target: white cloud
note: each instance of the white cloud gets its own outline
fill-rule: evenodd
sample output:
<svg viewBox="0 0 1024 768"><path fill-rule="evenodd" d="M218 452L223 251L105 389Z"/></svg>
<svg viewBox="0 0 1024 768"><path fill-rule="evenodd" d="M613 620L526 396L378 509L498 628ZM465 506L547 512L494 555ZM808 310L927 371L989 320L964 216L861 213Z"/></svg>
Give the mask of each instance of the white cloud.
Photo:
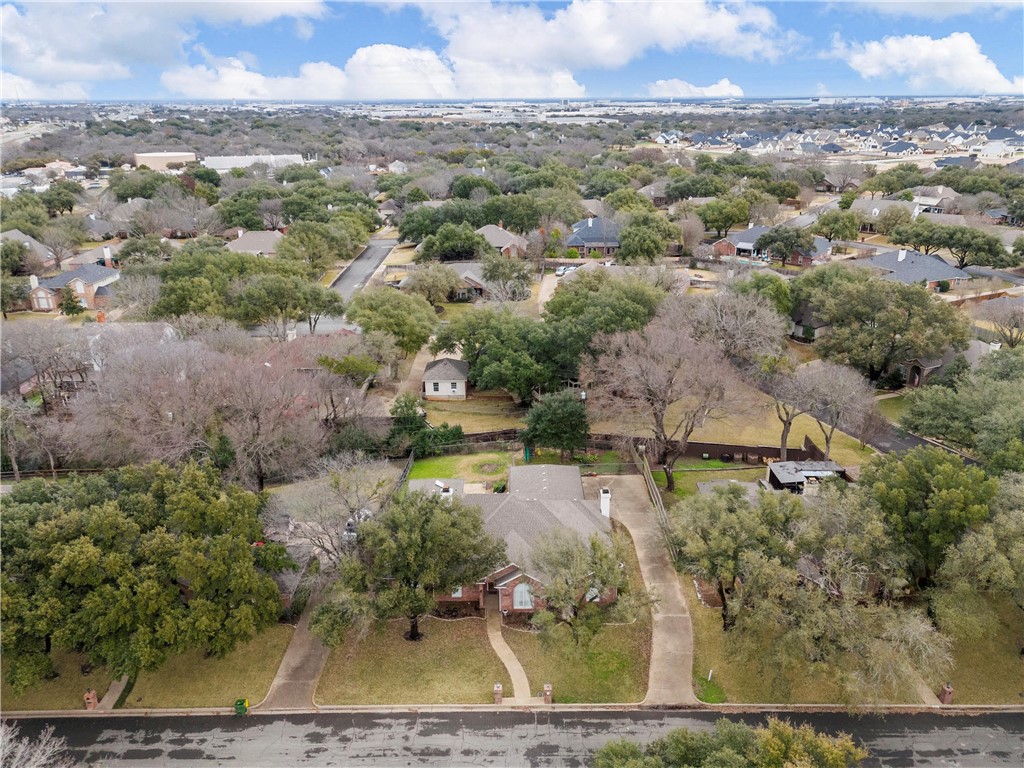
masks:
<svg viewBox="0 0 1024 768"><path fill-rule="evenodd" d="M456 93L452 71L433 50L404 48L399 46L379 44L358 49L344 66L350 83L346 98L373 99L452 98Z"/></svg>
<svg viewBox="0 0 1024 768"><path fill-rule="evenodd" d="M195 23L200 22L221 26L238 24L257 25L284 18L297 19L297 33L301 35L305 28L300 25L327 13L323 0L280 0L273 2L137 2L81 2L69 3L40 2L25 4L21 9L8 3L0 7L0 25L3 29L2 51L5 70L41 85L65 83L72 72L76 82L87 83L132 77L132 67L141 64L168 66L181 59L185 45L196 36Z"/></svg>
<svg viewBox="0 0 1024 768"><path fill-rule="evenodd" d="M657 80L646 87L650 96L661 98L738 98L744 95L742 88L725 78L707 86L697 86L680 79Z"/></svg>
<svg viewBox="0 0 1024 768"><path fill-rule="evenodd" d="M4 71L0 71L0 98L6 101L27 100L71 100L76 101L88 99L87 90L82 83L74 82L52 83L42 85L26 78Z"/></svg>
<svg viewBox="0 0 1024 768"><path fill-rule="evenodd" d="M834 37L831 55L844 61L865 79L897 76L905 77L910 88L917 92L939 92L955 94L1024 94L1024 78L1015 77L1012 81L1001 73L995 63L982 52L978 44L969 33L957 32L943 38L914 35L886 37L881 40L862 43L846 43L838 36Z"/></svg>
<svg viewBox="0 0 1024 768"><path fill-rule="evenodd" d="M851 6L889 16L910 17L939 21L962 15L974 15L980 13L1000 13L1013 9L1021 9L1020 0L943 0L924 2L917 0L844 0L839 6L847 8Z"/></svg>

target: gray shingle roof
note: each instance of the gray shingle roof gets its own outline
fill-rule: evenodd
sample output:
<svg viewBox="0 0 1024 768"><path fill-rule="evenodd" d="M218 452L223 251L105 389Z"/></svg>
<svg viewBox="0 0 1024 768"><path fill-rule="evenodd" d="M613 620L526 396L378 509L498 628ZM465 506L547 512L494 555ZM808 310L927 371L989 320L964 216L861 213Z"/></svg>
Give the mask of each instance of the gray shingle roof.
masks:
<svg viewBox="0 0 1024 768"><path fill-rule="evenodd" d="M279 231L273 230L269 231L246 231L237 239L227 244L227 249L234 252L261 254L274 254L283 236Z"/></svg>
<svg viewBox="0 0 1024 768"><path fill-rule="evenodd" d="M896 281L908 284L961 278L969 279L970 275L948 264L938 255L926 255L913 250L885 252L859 262L859 264L886 270L887 274L883 275L883 279ZM905 256L900 258L901 252Z"/></svg>
<svg viewBox="0 0 1024 768"><path fill-rule="evenodd" d="M573 233L566 241L566 245L570 247L587 246L598 246L607 245L618 246L619 240L620 226L612 220L604 217L594 217L579 221L572 225Z"/></svg>
<svg viewBox="0 0 1024 768"><path fill-rule="evenodd" d="M0 233L0 240L9 240L23 243L27 245L30 251L43 260L48 260L53 258L49 250L41 243L34 238L24 233L17 229L12 229Z"/></svg>
<svg viewBox="0 0 1024 768"><path fill-rule="evenodd" d="M466 380L468 377L469 364L464 361L452 358L444 358L427 363L423 376L424 380L442 380L446 381L459 380Z"/></svg>
<svg viewBox="0 0 1024 768"><path fill-rule="evenodd" d="M769 472L782 484L789 484L802 482L809 477L825 477L839 474L844 470L839 464L833 461L810 461L796 462L787 461L769 463Z"/></svg>
<svg viewBox="0 0 1024 768"><path fill-rule="evenodd" d="M52 290L58 290L69 284L73 279L80 279L84 282L90 284L96 283L119 275L118 270L94 264L85 264L71 271L62 273L56 276L39 281L39 286Z"/></svg>

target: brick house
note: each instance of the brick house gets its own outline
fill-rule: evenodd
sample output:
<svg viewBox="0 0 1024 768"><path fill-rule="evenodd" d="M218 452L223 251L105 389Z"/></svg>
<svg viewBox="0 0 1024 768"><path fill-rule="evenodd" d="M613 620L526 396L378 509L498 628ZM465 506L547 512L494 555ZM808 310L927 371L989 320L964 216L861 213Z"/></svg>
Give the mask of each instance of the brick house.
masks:
<svg viewBox="0 0 1024 768"><path fill-rule="evenodd" d="M613 220L602 217L592 217L577 222L572 225L572 234L566 239L565 244L567 248L575 248L581 256L585 257L595 253L600 256L612 256L617 252L620 246L620 226Z"/></svg>
<svg viewBox="0 0 1024 768"><path fill-rule="evenodd" d="M50 278L39 280L34 276L30 276L30 285L29 298L33 311L53 311L59 309L61 298L60 294L64 287L70 287L83 307L90 310L104 308L109 305L111 294L110 285L120 278L119 270L93 264L88 264Z"/></svg>
<svg viewBox="0 0 1024 768"><path fill-rule="evenodd" d="M527 253L528 241L524 238L514 234L497 225L489 224L475 230L480 235L503 256L516 259L524 257Z"/></svg>
<svg viewBox="0 0 1024 768"><path fill-rule="evenodd" d="M466 493L462 480L411 480L408 489L461 497L462 501L480 508L484 519L484 528L489 534L505 541L509 562L476 584L464 585L449 595L437 596L439 604L463 604L482 610L487 593L497 593L501 612L507 615L528 615L545 607L542 594L547 575L536 570L532 562L532 548L555 530L566 529L576 532L585 542L595 535L610 540L610 492L602 494L601 501L584 499L582 481L578 466L533 465L511 467L507 493ZM609 604L618 597L612 588L600 594L588 595L587 599L600 604Z"/></svg>
<svg viewBox="0 0 1024 768"><path fill-rule="evenodd" d="M857 262L858 266L869 267L880 271L881 279L899 282L910 285L923 283L929 290L936 291L945 283L950 288L961 287L972 278L969 274L949 264L937 254L925 254L909 249L901 249L885 252Z"/></svg>
<svg viewBox="0 0 1024 768"><path fill-rule="evenodd" d="M712 252L717 259L745 258L761 258L762 254L754 249L754 244L761 235L770 231L769 227L761 225L752 225L747 229L731 233L712 244Z"/></svg>

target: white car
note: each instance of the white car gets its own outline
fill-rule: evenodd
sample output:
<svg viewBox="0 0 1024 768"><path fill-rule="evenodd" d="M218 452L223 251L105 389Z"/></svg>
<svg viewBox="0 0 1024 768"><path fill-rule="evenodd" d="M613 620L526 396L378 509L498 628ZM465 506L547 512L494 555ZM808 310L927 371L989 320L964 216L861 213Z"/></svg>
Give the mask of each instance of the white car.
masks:
<svg viewBox="0 0 1024 768"><path fill-rule="evenodd" d="M555 277L561 277L565 275L569 271L569 267L561 266L555 269Z"/></svg>

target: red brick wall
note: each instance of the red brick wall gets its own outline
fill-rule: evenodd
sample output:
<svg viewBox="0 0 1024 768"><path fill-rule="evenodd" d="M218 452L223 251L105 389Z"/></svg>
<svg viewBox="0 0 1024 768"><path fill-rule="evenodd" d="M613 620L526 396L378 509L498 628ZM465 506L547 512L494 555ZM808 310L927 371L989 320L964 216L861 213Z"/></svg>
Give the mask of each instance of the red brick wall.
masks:
<svg viewBox="0 0 1024 768"><path fill-rule="evenodd" d="M721 240L715 243L714 243L712 247L714 255L719 257L728 256L732 257L736 255L736 246L732 243L726 240Z"/></svg>
<svg viewBox="0 0 1024 768"><path fill-rule="evenodd" d="M435 593L435 598L438 603L472 603L482 608L484 604L485 587L482 583L462 587L462 596L457 598L453 597L449 594L441 594Z"/></svg>
<svg viewBox="0 0 1024 768"><path fill-rule="evenodd" d="M545 602L539 595L541 584L537 581L527 576L523 575L498 589L500 610L503 612L514 613L530 613L545 608ZM534 596L534 607L531 609L515 609L513 592L516 585L523 582L528 582L532 584Z"/></svg>

